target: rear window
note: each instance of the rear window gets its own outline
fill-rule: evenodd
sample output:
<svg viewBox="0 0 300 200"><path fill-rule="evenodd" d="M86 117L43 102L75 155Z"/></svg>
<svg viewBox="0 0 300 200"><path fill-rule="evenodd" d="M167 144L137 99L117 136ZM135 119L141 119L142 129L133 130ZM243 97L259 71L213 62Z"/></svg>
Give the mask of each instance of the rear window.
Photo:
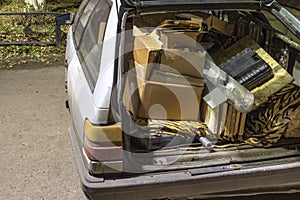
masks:
<svg viewBox="0 0 300 200"><path fill-rule="evenodd" d="M77 18L74 24L75 28L74 30L75 40L77 47L79 55L83 68L85 74L89 84L91 90L95 90L94 89L100 68L101 59L102 43L111 7L111 2L107 0L103 0L99 1L95 0L90 0L79 12Z"/></svg>
<svg viewBox="0 0 300 200"><path fill-rule="evenodd" d="M86 27L86 23L93 9L97 3L97 0L90 0L92 1L85 0L81 5L77 13L74 23L74 27L75 41L78 46L80 41L80 40L85 27Z"/></svg>

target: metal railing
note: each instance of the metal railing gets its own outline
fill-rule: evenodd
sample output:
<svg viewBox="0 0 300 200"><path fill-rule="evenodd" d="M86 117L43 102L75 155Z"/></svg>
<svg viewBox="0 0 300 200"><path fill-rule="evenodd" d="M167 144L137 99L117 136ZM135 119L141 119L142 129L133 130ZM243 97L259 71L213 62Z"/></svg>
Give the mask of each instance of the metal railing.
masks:
<svg viewBox="0 0 300 200"><path fill-rule="evenodd" d="M68 24L71 18L71 13L43 12L6 12L4 13L0 13L0 46L17 45L46 45L59 46L66 43L66 33L62 34L61 27Z"/></svg>

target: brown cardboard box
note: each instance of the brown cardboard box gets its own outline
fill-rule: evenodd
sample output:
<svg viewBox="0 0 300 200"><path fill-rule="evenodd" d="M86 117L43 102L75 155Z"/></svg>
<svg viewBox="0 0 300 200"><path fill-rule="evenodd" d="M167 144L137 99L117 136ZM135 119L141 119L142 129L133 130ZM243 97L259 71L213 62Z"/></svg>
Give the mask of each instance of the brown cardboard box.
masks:
<svg viewBox="0 0 300 200"><path fill-rule="evenodd" d="M134 77L135 72L129 72L127 78L124 93L123 100L124 104L136 117L141 118L163 119L174 120L197 120L199 112L199 106L201 98L203 87L199 87L175 84L150 81L146 81L144 76L145 72L144 73L145 67L137 64L136 69L136 77Z"/></svg>
<svg viewBox="0 0 300 200"><path fill-rule="evenodd" d="M203 69L205 64L206 52L207 51L198 51L194 52L177 50L178 49L164 49L161 56L160 64L159 69L163 71L169 72L176 73L183 75L199 78L203 78Z"/></svg>
<svg viewBox="0 0 300 200"><path fill-rule="evenodd" d="M148 35L136 36L134 44L134 57L135 61L142 65L146 67L145 73L146 75L146 80L149 80L149 77L153 68L168 72L176 73L184 75L189 76L200 78L202 77L204 65L205 63L206 51L197 51L193 52L187 51L183 51L179 49L161 49L161 43L155 35L151 34Z"/></svg>
<svg viewBox="0 0 300 200"><path fill-rule="evenodd" d="M143 118L161 119L176 120L198 120L199 107L200 97L201 99L202 88L199 87L170 84L155 82L147 81L139 85L140 97L140 103L138 112L136 116Z"/></svg>
<svg viewBox="0 0 300 200"><path fill-rule="evenodd" d="M199 15L187 14L181 14L176 16L179 17L183 19L189 19L193 20L198 19L202 19L204 24L206 24L206 31L214 30L224 34L224 35L231 36L232 36L234 28L234 25L231 24L227 22L220 20L216 17L212 15L204 13L199 13ZM202 26L204 29L203 25Z"/></svg>
<svg viewBox="0 0 300 200"><path fill-rule="evenodd" d="M207 26L207 31L214 30L215 30L228 36L232 36L234 30L234 26L231 24L230 24L227 22L220 20L216 17L212 15L204 15L200 17L202 17L204 22Z"/></svg>
<svg viewBox="0 0 300 200"><path fill-rule="evenodd" d="M203 36L203 33L200 34L199 32L189 31L176 31L170 30L168 31L164 30L166 31L162 31L158 34L160 35L160 40L161 40L163 44L163 48L175 49L182 48L197 48L197 37L199 36Z"/></svg>
<svg viewBox="0 0 300 200"><path fill-rule="evenodd" d="M144 76L145 72L145 67L140 65L136 64L137 79L137 83L139 90L140 103L138 111L137 116L141 118L166 119L171 120L198 120L199 108L203 87L197 87L177 84L169 83L165 83L150 81L146 81Z"/></svg>
<svg viewBox="0 0 300 200"><path fill-rule="evenodd" d="M158 58L159 58L160 51L162 48L162 42L153 34L150 34L146 35L140 35L135 37L134 44L134 60L140 64L147 66L149 62L150 63L156 63Z"/></svg>
<svg viewBox="0 0 300 200"><path fill-rule="evenodd" d="M163 44L163 48L175 49L176 48L197 48L197 40L198 36L203 36L203 32L201 32L202 24L202 18L194 18L190 20L166 20L162 22L160 26L156 29L157 34L160 36L160 40L161 40Z"/></svg>
<svg viewBox="0 0 300 200"><path fill-rule="evenodd" d="M210 30L212 29L224 34L228 36L231 36L233 33L234 27L233 25L221 20L220 20L214 16L213 17L212 15L205 19L205 20L208 27L208 30Z"/></svg>
<svg viewBox="0 0 300 200"><path fill-rule="evenodd" d="M171 19L165 20L157 27L161 29L163 28L166 28L170 30L185 30L200 31L202 27L202 23L203 19L201 18L190 18L190 20L175 20Z"/></svg>

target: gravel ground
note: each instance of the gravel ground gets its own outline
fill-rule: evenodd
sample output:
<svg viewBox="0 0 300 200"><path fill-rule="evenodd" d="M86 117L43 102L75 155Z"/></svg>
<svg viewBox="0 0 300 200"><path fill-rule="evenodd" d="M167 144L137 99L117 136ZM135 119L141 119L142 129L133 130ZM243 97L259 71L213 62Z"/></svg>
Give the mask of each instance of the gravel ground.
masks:
<svg viewBox="0 0 300 200"><path fill-rule="evenodd" d="M64 69L61 62L59 63L45 66L41 64L36 64L20 66L12 70L0 70L0 112L0 139L1 143L0 160L0 200L54 199L71 200L77 200L86 199L80 187L80 181L76 169L68 134L68 127L71 125L69 113L64 106L65 97L64 86ZM294 195L263 195L251 197L226 198L226 200L261 200L265 199L288 200L294 200L299 199L300 194ZM215 200L224 200L222 198Z"/></svg>
<svg viewBox="0 0 300 200"><path fill-rule="evenodd" d="M27 69L0 70L0 139L1 143L0 152L0 199L10 200L23 199L85 199L80 187L79 177L77 173L68 134L68 127L71 125L69 113L64 106L65 95L64 88L64 68L61 61L60 63L43 66L39 64L34 64L23 66Z"/></svg>

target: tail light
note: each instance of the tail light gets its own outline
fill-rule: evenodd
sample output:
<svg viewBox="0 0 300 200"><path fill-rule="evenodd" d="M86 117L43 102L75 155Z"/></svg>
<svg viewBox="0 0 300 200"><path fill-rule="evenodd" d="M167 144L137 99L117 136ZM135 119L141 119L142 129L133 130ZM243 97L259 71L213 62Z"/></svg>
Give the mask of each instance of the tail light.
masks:
<svg viewBox="0 0 300 200"><path fill-rule="evenodd" d="M86 120L84 130L84 145L83 143L84 150L88 158L93 161L107 161L118 160L122 159L122 132L120 124L106 125L105 126L92 124L89 120Z"/></svg>

